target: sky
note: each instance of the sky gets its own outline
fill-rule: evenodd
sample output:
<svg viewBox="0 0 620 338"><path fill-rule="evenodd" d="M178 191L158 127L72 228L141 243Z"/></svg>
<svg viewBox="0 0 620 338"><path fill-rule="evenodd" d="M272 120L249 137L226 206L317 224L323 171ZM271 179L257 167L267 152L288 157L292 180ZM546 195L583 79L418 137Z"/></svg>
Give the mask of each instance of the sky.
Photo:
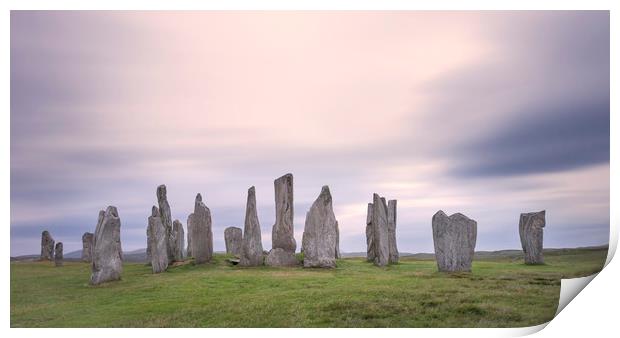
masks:
<svg viewBox="0 0 620 338"><path fill-rule="evenodd" d="M449 214L460 212L477 221L477 250L519 249L519 213L546 209L545 247L571 247L607 244L609 235L610 66L609 15L608 11L420 12L184 12L11 11L11 255L38 254L42 230L49 230L56 241L62 241L66 252L81 249L81 235L95 229L99 210L113 204L119 210L123 250L145 248L147 219L156 200L156 186L166 184L173 217L185 225L198 192L212 212L215 250L225 250L223 235L226 226L243 227L247 189L255 185L263 248L271 249L271 231L275 218L273 180L289 172L294 175L295 238L300 249L306 213L324 185L329 185L340 230L340 247L343 252L366 251L366 210L374 192L398 201L397 242L400 252L433 252L431 218L439 209Z"/></svg>

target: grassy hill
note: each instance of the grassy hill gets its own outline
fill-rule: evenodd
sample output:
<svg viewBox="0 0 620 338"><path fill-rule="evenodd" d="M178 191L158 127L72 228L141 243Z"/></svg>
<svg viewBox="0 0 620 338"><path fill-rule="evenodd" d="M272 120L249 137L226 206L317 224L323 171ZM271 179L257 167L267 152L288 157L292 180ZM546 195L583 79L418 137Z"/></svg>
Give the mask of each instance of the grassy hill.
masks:
<svg viewBox="0 0 620 338"><path fill-rule="evenodd" d="M589 275L602 269L608 248L554 249L545 253L546 265L525 266L516 252L501 254L477 254L472 273L450 274L438 273L434 261L426 258L404 257L400 264L380 269L360 258L346 258L338 261L338 267L332 270L293 268L244 268L228 265L224 255L216 255L214 263L195 266L189 261L157 276L151 273L150 267L137 263L125 263L122 280L95 287L88 285L90 269L87 263L67 262L64 267L56 268L49 262L11 261L11 327L512 327L538 325L552 319L557 307L560 289L560 279Z"/></svg>

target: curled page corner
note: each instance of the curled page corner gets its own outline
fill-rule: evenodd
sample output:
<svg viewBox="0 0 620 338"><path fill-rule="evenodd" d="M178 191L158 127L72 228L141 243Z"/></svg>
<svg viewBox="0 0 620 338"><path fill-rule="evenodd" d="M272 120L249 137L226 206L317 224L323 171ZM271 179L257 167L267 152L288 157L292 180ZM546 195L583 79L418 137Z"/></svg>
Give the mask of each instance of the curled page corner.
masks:
<svg viewBox="0 0 620 338"><path fill-rule="evenodd" d="M561 279L561 285L559 302L557 310L554 316L557 316L580 292L599 274L597 273L589 276L577 278L565 279Z"/></svg>

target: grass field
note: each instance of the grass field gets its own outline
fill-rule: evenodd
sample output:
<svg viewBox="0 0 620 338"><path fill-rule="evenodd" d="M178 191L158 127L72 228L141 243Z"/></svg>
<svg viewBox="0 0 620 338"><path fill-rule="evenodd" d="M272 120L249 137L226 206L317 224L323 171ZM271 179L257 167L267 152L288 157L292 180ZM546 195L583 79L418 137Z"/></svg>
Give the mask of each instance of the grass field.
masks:
<svg viewBox="0 0 620 338"><path fill-rule="evenodd" d="M337 268L332 270L293 268L242 268L228 265L222 255L216 256L215 263L197 266L188 264L171 268L168 272L155 275L143 264L125 263L122 280L95 287L88 285L90 270L88 263L66 262L64 267L56 268L50 262L11 262L11 327L517 327L541 324L552 319L557 307L560 290L560 279L589 275L602 269L607 249L569 249L545 254L546 265L526 266L519 257L491 257L475 261L472 273L456 274L437 273L435 261L403 258L399 264L385 268L378 268L360 258L339 259Z"/></svg>

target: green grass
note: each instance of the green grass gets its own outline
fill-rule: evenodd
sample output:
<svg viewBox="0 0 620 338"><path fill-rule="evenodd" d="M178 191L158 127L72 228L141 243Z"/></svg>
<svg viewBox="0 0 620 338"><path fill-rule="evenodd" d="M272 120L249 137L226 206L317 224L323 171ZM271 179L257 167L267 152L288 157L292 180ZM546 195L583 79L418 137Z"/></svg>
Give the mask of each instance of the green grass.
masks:
<svg viewBox="0 0 620 338"><path fill-rule="evenodd" d="M216 256L214 263L196 266L189 264L171 268L168 272L155 275L143 264L125 263L122 280L94 287L88 284L90 269L88 263L66 262L64 267L56 268L50 262L11 262L11 327L515 327L536 325L552 320L557 307L560 290L560 279L589 275L601 269L607 253L606 249L573 249L546 254L546 265L525 266L518 257L500 257L475 261L472 273L446 274L436 272L435 261L403 258L400 264L384 268L378 268L360 258L339 259L337 268L332 270L293 268L243 268L227 265L224 256Z"/></svg>

